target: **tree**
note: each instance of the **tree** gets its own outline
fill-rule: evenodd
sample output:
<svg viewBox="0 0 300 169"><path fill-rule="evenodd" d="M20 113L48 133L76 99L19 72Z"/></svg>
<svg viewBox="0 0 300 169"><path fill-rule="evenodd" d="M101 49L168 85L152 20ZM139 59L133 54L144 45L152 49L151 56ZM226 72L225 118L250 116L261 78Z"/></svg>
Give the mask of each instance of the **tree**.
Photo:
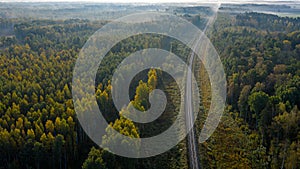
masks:
<svg viewBox="0 0 300 169"><path fill-rule="evenodd" d="M148 73L148 84L149 90L150 92L156 88L157 84L157 74L155 69L150 69Z"/></svg>
<svg viewBox="0 0 300 169"><path fill-rule="evenodd" d="M47 131L53 133L54 131L54 125L52 121L51 120L47 120L46 124L45 125Z"/></svg>
<svg viewBox="0 0 300 169"><path fill-rule="evenodd" d="M33 129L28 129L27 132L27 137L30 139L35 140L35 134Z"/></svg>
<svg viewBox="0 0 300 169"><path fill-rule="evenodd" d="M96 147L92 147L88 155L88 157L84 162L82 166L82 169L107 169L106 166L106 165L102 157L102 151L99 151L101 150L94 148Z"/></svg>
<svg viewBox="0 0 300 169"><path fill-rule="evenodd" d="M133 105L139 110L144 111L142 110L147 110L149 107L148 97L149 95L149 89L147 85L147 84L142 81L140 81L139 84L136 89L136 94L134 98Z"/></svg>
<svg viewBox="0 0 300 169"><path fill-rule="evenodd" d="M120 112L120 116L122 116L113 123L110 123L106 130L107 133L108 134L103 137L103 145L109 144L117 141L122 141L117 144L128 144L124 142L123 143L122 140L116 139L115 138L119 136L113 135L112 130L116 130L118 133L134 138L139 138L139 135L137 127L135 126L133 122L126 118L121 115L124 113L130 113L125 111L127 110L123 110ZM137 145L133 146L136 147L139 145ZM132 145L130 145L131 146L132 148ZM136 144L138 144L137 142Z"/></svg>
<svg viewBox="0 0 300 169"><path fill-rule="evenodd" d="M40 162L42 158L44 153L44 149L42 144L39 142L35 142L34 145L33 150L35 159L36 167L38 169L40 168Z"/></svg>
<svg viewBox="0 0 300 169"><path fill-rule="evenodd" d="M119 146L128 148L128 151L132 151L132 153L134 153L138 152L138 151L140 144L139 140L131 140L131 142L122 139L121 135L124 135L133 138L139 138L139 135L137 127L135 126L133 122L128 119L125 118L121 115L124 113L128 113L127 110L122 110L120 113L120 118L116 120L115 121L114 123L110 123L110 125L106 128L106 132L107 134L103 136L102 141L102 145L105 149L109 150L108 146L109 147ZM130 159L121 157L117 157L116 160L118 166L122 166L123 167L132 169L135 168L136 164L136 159ZM115 129L118 133L113 132Z"/></svg>
<svg viewBox="0 0 300 169"><path fill-rule="evenodd" d="M276 93L284 102L290 102L292 106L296 104L296 105L300 106L300 77L298 76L294 76L293 78L286 82L286 84L282 85L277 88Z"/></svg>
<svg viewBox="0 0 300 169"><path fill-rule="evenodd" d="M63 154L62 150L65 143L64 138L64 136L60 134L58 134L55 138L53 145L53 152L55 157L59 162L59 168L61 169L62 167L62 152Z"/></svg>
<svg viewBox="0 0 300 169"><path fill-rule="evenodd" d="M250 110L255 113L255 116L253 116L256 120L256 126L257 126L259 118L259 115L261 111L265 108L268 102L269 98L269 96L265 93L261 91L257 92L255 92L250 95L248 101L248 105L250 106Z"/></svg>
<svg viewBox="0 0 300 169"><path fill-rule="evenodd" d="M249 85L245 85L242 90L239 97L238 104L239 109L241 117L243 117L247 122L248 116L248 105L247 103L249 95L251 90L251 86Z"/></svg>
<svg viewBox="0 0 300 169"><path fill-rule="evenodd" d="M300 149L299 151L300 147L299 144L298 144L295 142L293 142L289 147L287 158L285 165L285 168L290 169L295 169L300 167L300 161L299 163L300 158L299 155Z"/></svg>
<svg viewBox="0 0 300 169"><path fill-rule="evenodd" d="M22 118L18 118L16 122L16 128L21 129L23 129L23 119Z"/></svg>

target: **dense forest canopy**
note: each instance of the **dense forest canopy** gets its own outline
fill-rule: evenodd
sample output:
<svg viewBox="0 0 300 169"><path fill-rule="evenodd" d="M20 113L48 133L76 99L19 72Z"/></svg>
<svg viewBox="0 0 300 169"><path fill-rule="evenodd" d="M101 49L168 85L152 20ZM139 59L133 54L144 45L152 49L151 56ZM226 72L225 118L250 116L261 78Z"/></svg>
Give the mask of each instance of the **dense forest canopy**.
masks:
<svg viewBox="0 0 300 169"><path fill-rule="evenodd" d="M0 168L6 169L27 168L81 168L85 169L100 168L162 168L166 169L183 168L188 168L187 155L185 140L166 153L146 159L130 159L114 155L96 146L84 132L76 118L71 92L73 68L80 49L91 35L107 22L75 19L63 20L42 20L8 19L0 18L1 35L0 42L0 75L0 160L2 164ZM209 140L203 144L199 144L202 168L300 168L300 19L257 13L246 13L235 15L219 13L218 18L209 36L220 55L226 72L228 88L227 99L227 107L219 127ZM110 82L111 75L119 62L131 53L140 49L152 47L164 47L180 56L185 62L188 51L184 45L161 36L147 35L143 37L131 37L119 44L107 55L107 59L98 71L95 92L99 108L104 111L104 115L112 128L130 137L142 137L159 132L170 125L179 108L172 104L168 105L166 112L157 122L146 126L136 124L121 115L127 111L117 112L113 104L111 93L112 88ZM131 105L140 110L145 110L150 106L148 99L149 94L155 87L166 91L168 99L178 102L179 89L172 78L159 70L150 69L138 74L131 86ZM194 16L183 15L197 26L201 16ZM202 115L206 113L210 104L201 105ZM203 93L209 91L209 87L201 86ZM208 95L203 94L204 100L209 101ZM165 42L172 42L172 46L165 46ZM199 121L196 126L200 128L203 122ZM115 138L105 138L107 143ZM179 8L177 12L185 11L185 8Z"/></svg>

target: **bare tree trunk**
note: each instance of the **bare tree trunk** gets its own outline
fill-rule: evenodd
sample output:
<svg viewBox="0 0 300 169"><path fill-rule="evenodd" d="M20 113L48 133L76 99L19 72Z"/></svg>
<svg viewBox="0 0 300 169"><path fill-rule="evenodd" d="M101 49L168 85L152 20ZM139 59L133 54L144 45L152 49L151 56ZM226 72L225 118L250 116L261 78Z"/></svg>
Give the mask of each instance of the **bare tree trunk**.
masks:
<svg viewBox="0 0 300 169"><path fill-rule="evenodd" d="M64 165L65 167L63 168L67 169L67 156L66 147L65 149L65 154L64 152L65 158Z"/></svg>

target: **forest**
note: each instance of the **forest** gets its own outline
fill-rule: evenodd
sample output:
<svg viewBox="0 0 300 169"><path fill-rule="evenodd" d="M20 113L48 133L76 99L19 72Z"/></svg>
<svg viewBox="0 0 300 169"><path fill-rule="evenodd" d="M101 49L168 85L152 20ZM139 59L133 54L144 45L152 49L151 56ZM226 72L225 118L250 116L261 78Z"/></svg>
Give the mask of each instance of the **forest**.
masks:
<svg viewBox="0 0 300 169"><path fill-rule="evenodd" d="M1 169L81 169L119 169L150 168L177 169L188 168L187 148L185 139L169 151L157 156L141 159L127 158L114 155L98 147L85 133L77 119L72 98L72 79L73 69L80 50L90 36L108 22L77 19L56 20L44 19L33 20L27 19L10 19L0 18L0 28L2 32L0 40L0 89L0 155ZM260 168L276 169L280 168L293 169L300 168L300 18L291 18L251 12L234 15L226 13L219 13L217 20L208 35L216 49L220 54L227 78L227 106L221 121L215 133L204 143L199 145L199 152L202 168ZM112 87L110 83L112 74L119 63L132 52L148 48L162 47L180 56L186 62L189 51L184 45L175 40L170 40L162 35L148 35L131 37L115 46L107 56L97 73L95 93L99 107L112 128L125 135L132 137L143 137L159 133L169 127L178 108L175 104L178 100L179 90L173 79L161 70L151 69L139 73L130 86L131 104L141 111L149 109L148 95L153 89L158 88L166 92L167 98L173 101L166 107L165 113L156 122L145 126L136 124L121 115L127 111L118 112L114 106L111 94ZM196 70L202 78L199 83L202 93L203 103L200 114L195 126L199 133L203 124L202 120L210 105L209 87L205 70ZM190 19L196 26L202 16L196 16ZM106 138L107 143L114 138ZM166 45L167 41L173 45Z"/></svg>

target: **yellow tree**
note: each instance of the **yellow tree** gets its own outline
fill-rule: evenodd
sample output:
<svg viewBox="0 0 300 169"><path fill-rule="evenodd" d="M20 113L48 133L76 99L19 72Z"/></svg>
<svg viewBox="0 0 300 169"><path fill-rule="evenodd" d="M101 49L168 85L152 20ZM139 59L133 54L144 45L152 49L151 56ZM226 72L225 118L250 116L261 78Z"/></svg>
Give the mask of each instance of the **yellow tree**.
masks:
<svg viewBox="0 0 300 169"><path fill-rule="evenodd" d="M155 89L157 85L157 74L155 69L150 69L148 73L148 83L149 91L151 91Z"/></svg>
<svg viewBox="0 0 300 169"><path fill-rule="evenodd" d="M110 147L125 147L129 150L127 151L132 151L133 153L137 152L139 147L140 143L139 141L130 141L130 143L127 139L125 140L120 136L124 135L133 138L139 138L138 128L136 127L132 121L122 116L123 113L128 113L127 110L122 110L120 113L120 118L116 120L115 121L114 123L110 123L110 125L106 128L106 132L107 134L103 136L102 143L102 147L106 147L107 150L109 146ZM138 162L134 159L123 158L121 157L116 157L116 165L120 167L121 166L127 168L135 168L136 162ZM113 131L113 130L117 131L117 133Z"/></svg>

